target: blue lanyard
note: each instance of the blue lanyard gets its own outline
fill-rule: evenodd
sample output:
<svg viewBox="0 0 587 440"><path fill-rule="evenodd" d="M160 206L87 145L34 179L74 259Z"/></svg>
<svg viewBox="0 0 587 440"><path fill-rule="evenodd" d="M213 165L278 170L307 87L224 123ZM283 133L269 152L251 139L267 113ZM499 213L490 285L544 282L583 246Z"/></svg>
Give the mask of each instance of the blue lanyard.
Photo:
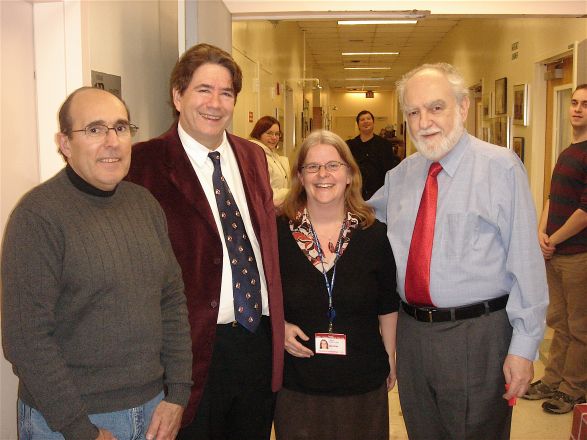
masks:
<svg viewBox="0 0 587 440"><path fill-rule="evenodd" d="M332 334L333 328L333 322L336 316L336 312L333 306L333 294L336 272L336 265L340 255L340 251L342 244L343 234L345 227L345 222L343 221L340 231L335 253L335 258L333 268L333 274L331 279L329 282L324 265L324 255L316 233L310 221L310 228L313 238L314 245L315 245L319 255L322 267L322 270L328 295L328 311L327 316L329 320L328 332Z"/></svg>

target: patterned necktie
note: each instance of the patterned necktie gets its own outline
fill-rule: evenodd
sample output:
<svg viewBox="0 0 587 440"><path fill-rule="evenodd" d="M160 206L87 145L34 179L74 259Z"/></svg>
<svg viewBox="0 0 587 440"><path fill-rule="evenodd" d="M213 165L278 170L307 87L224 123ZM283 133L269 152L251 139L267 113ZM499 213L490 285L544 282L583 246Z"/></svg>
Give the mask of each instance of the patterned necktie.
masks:
<svg viewBox="0 0 587 440"><path fill-rule="evenodd" d="M436 215L438 187L437 176L443 168L437 161L430 166L424 190L421 199L410 246L406 270L405 287L406 300L411 304L421 306L433 306L430 295L430 267Z"/></svg>
<svg viewBox="0 0 587 440"><path fill-rule="evenodd" d="M238 207L222 174L220 163L220 153L212 152L207 155L212 161L214 166L213 183L215 195L232 271L233 296L235 317L236 321L251 332L255 332L260 322L262 302L260 288L260 279L252 247L247 235Z"/></svg>

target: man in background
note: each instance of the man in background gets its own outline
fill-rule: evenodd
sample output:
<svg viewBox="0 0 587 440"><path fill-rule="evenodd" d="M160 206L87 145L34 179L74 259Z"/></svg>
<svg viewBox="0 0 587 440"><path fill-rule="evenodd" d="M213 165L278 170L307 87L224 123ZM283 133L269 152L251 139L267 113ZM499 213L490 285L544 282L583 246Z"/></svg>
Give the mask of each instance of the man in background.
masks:
<svg viewBox="0 0 587 440"><path fill-rule="evenodd" d="M172 245L182 269L190 321L193 353L192 392L178 439L225 439L256 440L269 439L273 417L274 393L281 387L284 349L283 306L277 247L275 214L265 154L257 145L225 132L231 121L237 96L243 86L241 69L227 52L207 44L199 44L188 50L178 61L171 74L170 95L177 119L169 131L154 139L134 145L129 179L148 188L162 205L167 217Z"/></svg>
<svg viewBox="0 0 587 440"><path fill-rule="evenodd" d="M569 114L572 131L572 144L560 154L554 169L549 198L545 204L539 225L538 239L546 264L550 301L547 316L547 323L554 331L543 379L532 384L523 398L531 400L549 399L541 405L544 411L554 414L563 414L572 411L575 404L584 403L587 390L587 114L587 83L577 87L572 96Z"/></svg>
<svg viewBox="0 0 587 440"><path fill-rule="evenodd" d="M68 161L65 169L24 196L14 210L7 225L2 252L2 331L4 352L19 379L18 423L20 439L69 440L124 440L141 433L149 440L171 440L175 438L190 391L191 356L188 321L180 269L169 242L164 214L156 200L143 188L122 180L128 172L131 154L131 137L137 129L130 121L128 110L120 99L106 91L85 87L72 92L59 111L60 132L56 136L61 153Z"/></svg>
<svg viewBox="0 0 587 440"><path fill-rule="evenodd" d="M385 185L370 200L379 219L386 223L397 266L398 286L402 304L398 320L397 339L398 384L402 409L409 437L413 440L446 439L509 439L512 409L507 400L525 394L533 375L533 363L544 332L544 317L548 301L544 263L535 236L536 216L524 166L512 151L483 142L468 134L464 128L469 102L463 77L449 63L425 64L406 74L397 84L398 97L417 151L386 175Z"/></svg>
<svg viewBox="0 0 587 440"><path fill-rule="evenodd" d="M388 141L380 136L374 134L374 115L369 111L363 110L355 117L360 134L347 142L356 161L361 172L362 180L362 194L364 199L367 200L383 185L386 172L396 166L400 161L398 157L394 154L392 144Z"/></svg>

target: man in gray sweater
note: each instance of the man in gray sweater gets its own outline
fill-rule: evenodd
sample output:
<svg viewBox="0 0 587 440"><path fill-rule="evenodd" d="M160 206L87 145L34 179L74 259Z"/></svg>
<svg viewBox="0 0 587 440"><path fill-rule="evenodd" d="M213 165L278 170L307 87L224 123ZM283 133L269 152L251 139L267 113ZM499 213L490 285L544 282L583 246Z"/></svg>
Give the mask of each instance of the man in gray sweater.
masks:
<svg viewBox="0 0 587 440"><path fill-rule="evenodd" d="M2 249L2 331L4 352L19 379L18 423L20 440L32 438L86 440L174 439L190 394L192 355L182 276L168 239L166 219L159 205L146 189L122 180L128 172L131 153L131 138L138 128L130 123L128 109L120 99L106 91L85 87L73 92L63 104L59 113L60 131L57 136L61 154L68 160L66 168L25 195L13 211L7 226Z"/></svg>

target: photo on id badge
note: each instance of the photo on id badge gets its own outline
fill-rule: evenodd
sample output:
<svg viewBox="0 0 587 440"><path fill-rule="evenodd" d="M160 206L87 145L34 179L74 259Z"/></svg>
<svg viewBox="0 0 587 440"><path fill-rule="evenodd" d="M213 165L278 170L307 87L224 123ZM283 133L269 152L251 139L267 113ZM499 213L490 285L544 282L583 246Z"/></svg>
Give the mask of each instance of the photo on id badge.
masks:
<svg viewBox="0 0 587 440"><path fill-rule="evenodd" d="M346 355L346 335L342 334L330 333L315 333L315 354L340 355Z"/></svg>

